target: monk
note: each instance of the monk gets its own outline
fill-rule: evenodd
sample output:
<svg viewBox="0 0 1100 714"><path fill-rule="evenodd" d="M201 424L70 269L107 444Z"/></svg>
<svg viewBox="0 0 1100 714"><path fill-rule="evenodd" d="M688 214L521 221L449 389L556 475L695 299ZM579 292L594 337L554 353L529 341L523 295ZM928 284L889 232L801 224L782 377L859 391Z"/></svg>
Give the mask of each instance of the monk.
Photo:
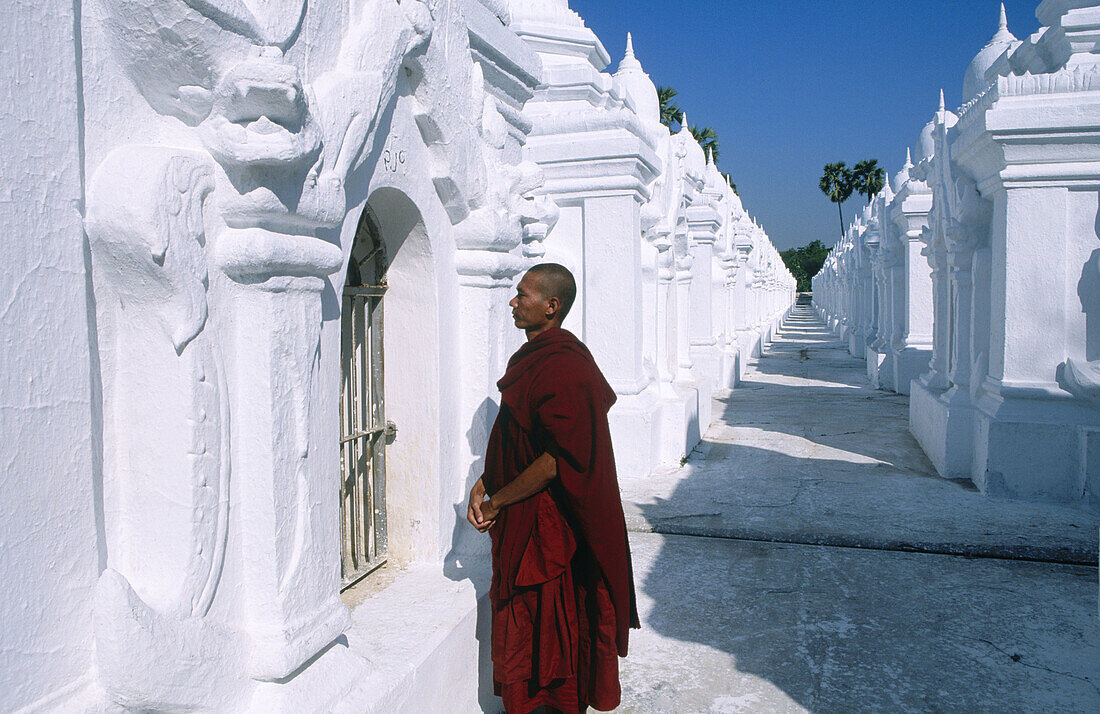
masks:
<svg viewBox="0 0 1100 714"><path fill-rule="evenodd" d="M467 518L479 531L490 533L492 545L492 654L495 688L509 714L538 712L584 713L590 707L607 712L620 704L618 657L627 655L628 629L639 627L630 554L606 415L616 398L585 346L561 325L577 294L573 275L560 264L538 264L524 275L510 304L516 326L526 331L528 341L509 361L505 375L499 382L501 407L489 439L484 475L471 489Z"/></svg>

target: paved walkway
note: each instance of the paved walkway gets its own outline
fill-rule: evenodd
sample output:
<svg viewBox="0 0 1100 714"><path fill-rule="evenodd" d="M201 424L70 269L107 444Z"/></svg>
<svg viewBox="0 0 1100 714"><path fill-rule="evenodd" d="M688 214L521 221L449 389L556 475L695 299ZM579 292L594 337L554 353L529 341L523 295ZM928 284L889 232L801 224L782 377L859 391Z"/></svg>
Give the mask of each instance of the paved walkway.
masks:
<svg viewBox="0 0 1100 714"><path fill-rule="evenodd" d="M623 486L644 624L623 664L624 703L619 712L1100 711L1100 630L1096 570L1099 514L1070 508L1005 501L983 496L968 485L940 479L907 431L908 398L870 388L862 361L851 358L808 307L797 307L772 346L752 365L742 386L715 399L715 422L687 464Z"/></svg>

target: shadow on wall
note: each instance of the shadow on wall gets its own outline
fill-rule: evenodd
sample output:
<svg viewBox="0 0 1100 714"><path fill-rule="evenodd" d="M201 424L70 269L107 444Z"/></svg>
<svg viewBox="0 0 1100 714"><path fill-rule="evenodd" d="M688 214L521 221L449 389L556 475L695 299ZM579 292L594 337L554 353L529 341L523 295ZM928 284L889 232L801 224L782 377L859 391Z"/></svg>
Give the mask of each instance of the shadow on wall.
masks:
<svg viewBox="0 0 1100 714"><path fill-rule="evenodd" d="M474 458L467 476L462 500L454 505L455 521L450 550L444 558L444 576L453 581L469 580L474 586L478 602L476 631L479 664L478 703L485 714L499 714L504 711L501 699L494 694L491 655L491 615L488 594L491 581L491 566L489 558L489 536L477 532L467 521L467 502L465 497L483 473L488 431L496 417L499 406L487 397L477 409L466 437Z"/></svg>
<svg viewBox="0 0 1100 714"><path fill-rule="evenodd" d="M1086 332L1085 359L1089 362L1100 360L1100 249L1093 251L1089 259L1083 267L1081 276L1077 288L1077 292L1086 321Z"/></svg>
<svg viewBox="0 0 1100 714"><path fill-rule="evenodd" d="M1077 292L1086 320L1086 333L1085 360L1089 362L1100 360L1100 248L1093 251L1083 266L1081 276L1077 288ZM1093 227L1096 235L1100 237L1100 211L1099 209Z"/></svg>
<svg viewBox="0 0 1100 714"><path fill-rule="evenodd" d="M639 582L645 628L686 645L664 645L654 656L632 648L632 657L666 658L664 663L629 665L647 671L649 691L629 693L648 704L631 711L668 711L691 686L701 692L690 711L778 710L843 711L1080 709L1083 702L1100 702L1088 654L1096 640L1095 569L1045 564L715 538L664 536L655 554L641 553L648 574ZM868 509L868 518L884 517L867 527L890 533L920 532L930 539L959 522L918 497L928 486L964 490L937 477L906 429L907 409L875 409L875 401L906 399L870 388L833 336L808 324L788 329L757 366L760 372L814 380L802 387L750 381L727 397L722 421L738 429L721 441L704 441L697 453L719 468L696 468L664 502L639 508L654 531L716 535L741 528L783 533L796 542L806 529L828 537L835 504L813 500L816 484L837 482L857 499L904 480L914 494L903 506ZM768 433L798 436L808 451L794 456L770 445ZM882 440L864 432L873 424L895 435ZM816 344L810 364L799 355ZM799 498L806 508L784 511Z"/></svg>

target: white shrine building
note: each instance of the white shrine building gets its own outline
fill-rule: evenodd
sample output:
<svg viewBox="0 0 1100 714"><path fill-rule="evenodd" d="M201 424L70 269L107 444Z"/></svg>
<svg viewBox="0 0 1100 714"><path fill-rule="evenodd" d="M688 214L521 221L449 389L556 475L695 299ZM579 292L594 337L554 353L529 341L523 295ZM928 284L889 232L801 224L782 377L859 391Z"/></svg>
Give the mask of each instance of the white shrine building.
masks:
<svg viewBox="0 0 1100 714"><path fill-rule="evenodd" d="M968 479L986 494L1100 506L1100 190L1100 3L1083 0L1043 0L1035 11L1042 29L1021 41L1010 32L1002 5L999 27L962 75L963 106L953 113L941 103L900 173L851 225L814 281L814 301L823 316L847 341L851 354L868 359L868 372L880 387L910 394L910 429L942 477Z"/></svg>
<svg viewBox="0 0 1100 714"><path fill-rule="evenodd" d="M0 427L5 439L0 505L0 709L7 711L429 712L493 710L487 636L488 541L465 524L466 493L478 477L506 360L522 341L507 307L520 273L544 259L564 263L577 274L581 296L566 325L587 342L620 398L611 415L621 479L636 479L689 453L710 421L710 394L733 387L794 300L794 282L767 236L687 131L672 133L658 121L657 93L630 46L613 74L605 47L563 0L202 0L43 0L5 4L2 82L9 110L0 121L2 200ZM1005 217L1096 205L1095 193L1068 191L1091 180L1076 167L1011 201L996 177L980 179L996 190L1002 253ZM1039 378L1008 369L1039 348L1013 342L986 362L999 393L1023 379L1054 413L1094 413L1091 407ZM1067 315L1068 375L1092 385L1084 317ZM997 258L986 263L1002 300L986 322L1030 320L998 276ZM1012 78L1013 101L1025 102L1046 80ZM1089 223L1065 222L1058 237L1088 261L1076 237ZM1049 53L1032 51L1018 60L1035 75ZM927 392L949 418L961 418L940 391ZM1071 93L1092 75L1081 69L1069 71ZM959 155L984 167L980 142ZM992 95L975 103L974 113L998 111ZM1065 250L1023 245L1025 230L1010 251ZM981 395L964 407L976 425ZM1012 109L1005 120L1037 121Z"/></svg>

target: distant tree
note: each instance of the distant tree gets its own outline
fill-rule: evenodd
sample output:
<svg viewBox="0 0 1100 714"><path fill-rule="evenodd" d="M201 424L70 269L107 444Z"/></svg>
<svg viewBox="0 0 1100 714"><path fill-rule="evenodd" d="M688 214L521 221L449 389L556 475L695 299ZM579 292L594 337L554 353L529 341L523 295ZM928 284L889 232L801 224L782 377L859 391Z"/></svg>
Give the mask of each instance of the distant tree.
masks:
<svg viewBox="0 0 1100 714"><path fill-rule="evenodd" d="M660 111L660 122L671 129L674 122L678 123L682 114L682 110L673 102L673 98L677 96L678 92L674 88L660 85L657 89Z"/></svg>
<svg viewBox="0 0 1100 714"><path fill-rule="evenodd" d="M877 158L858 162L852 171L852 182L855 192L865 196L869 202L884 188L886 179L884 170L878 164Z"/></svg>
<svg viewBox="0 0 1100 714"><path fill-rule="evenodd" d="M796 280L797 284L797 290L803 293L802 286L806 281L805 272L800 261L797 248L793 248L779 252L780 256L789 271Z"/></svg>
<svg viewBox="0 0 1100 714"><path fill-rule="evenodd" d="M853 181L853 173L843 162L825 164L823 174L819 182L819 189L827 195L830 201L837 204L840 216L841 238L844 233L844 227L842 203L851 196L855 188Z"/></svg>
<svg viewBox="0 0 1100 714"><path fill-rule="evenodd" d="M782 251L780 255L788 269L796 279L798 292L809 292L812 288L812 279L820 270L831 249L827 247L819 240L814 240L805 246Z"/></svg>
<svg viewBox="0 0 1100 714"><path fill-rule="evenodd" d="M691 126L689 130L693 136L703 149L705 154L709 148L713 159L717 163L719 155L719 142L715 131L709 127L703 127Z"/></svg>
<svg viewBox="0 0 1100 714"><path fill-rule="evenodd" d="M808 245L799 249L802 266L807 277L807 281L811 279L819 273L832 248L825 245L819 240L813 240ZM808 291L810 288L808 281L804 291Z"/></svg>

